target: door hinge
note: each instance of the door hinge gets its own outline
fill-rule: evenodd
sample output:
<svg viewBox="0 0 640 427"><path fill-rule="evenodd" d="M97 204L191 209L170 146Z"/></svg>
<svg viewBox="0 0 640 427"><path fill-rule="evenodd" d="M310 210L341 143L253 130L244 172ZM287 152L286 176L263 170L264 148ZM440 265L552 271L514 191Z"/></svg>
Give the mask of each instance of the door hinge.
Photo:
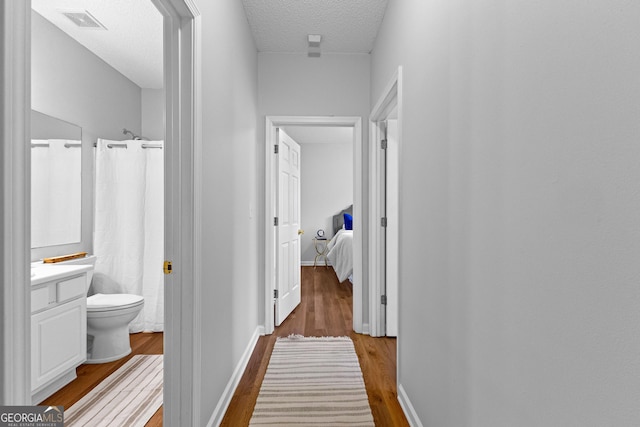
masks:
<svg viewBox="0 0 640 427"><path fill-rule="evenodd" d="M172 262L170 261L164 261L163 268L164 275L165 274L171 274L172 272Z"/></svg>
<svg viewBox="0 0 640 427"><path fill-rule="evenodd" d="M385 295L381 295L381 304L383 305L387 305L387 296Z"/></svg>
<svg viewBox="0 0 640 427"><path fill-rule="evenodd" d="M387 217L382 217L381 220L381 226L383 227L387 227Z"/></svg>
<svg viewBox="0 0 640 427"><path fill-rule="evenodd" d="M387 140L388 139L382 139L381 142L381 148L382 150L386 150L388 145Z"/></svg>
<svg viewBox="0 0 640 427"><path fill-rule="evenodd" d="M277 145L274 145L274 154L278 154L279 152L279 145L275 144Z"/></svg>
<svg viewBox="0 0 640 427"><path fill-rule="evenodd" d="M274 289L274 298L277 299L278 297L278 289Z"/></svg>
<svg viewBox="0 0 640 427"><path fill-rule="evenodd" d="M274 226L278 226L278 217L274 217Z"/></svg>

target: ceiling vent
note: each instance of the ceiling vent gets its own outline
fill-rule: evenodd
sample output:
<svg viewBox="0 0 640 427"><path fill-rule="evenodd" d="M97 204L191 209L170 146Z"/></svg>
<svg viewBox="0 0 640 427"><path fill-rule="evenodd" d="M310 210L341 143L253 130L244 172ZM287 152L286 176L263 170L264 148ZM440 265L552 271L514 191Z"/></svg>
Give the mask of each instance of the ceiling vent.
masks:
<svg viewBox="0 0 640 427"><path fill-rule="evenodd" d="M95 29L106 30L106 27L99 22L96 18L91 15L88 11L84 10L85 11L62 11L60 12L80 28L91 29Z"/></svg>

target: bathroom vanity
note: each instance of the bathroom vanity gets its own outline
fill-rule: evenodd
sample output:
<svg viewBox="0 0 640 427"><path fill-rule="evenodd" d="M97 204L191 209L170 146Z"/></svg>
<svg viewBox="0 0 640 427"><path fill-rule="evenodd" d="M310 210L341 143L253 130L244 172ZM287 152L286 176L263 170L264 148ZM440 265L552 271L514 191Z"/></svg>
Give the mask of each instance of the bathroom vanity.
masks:
<svg viewBox="0 0 640 427"><path fill-rule="evenodd" d="M33 262L31 270L31 383L32 403L37 404L76 378L76 368L86 360L86 331L87 327L86 310L86 300L89 272L94 267L90 265L52 265Z"/></svg>

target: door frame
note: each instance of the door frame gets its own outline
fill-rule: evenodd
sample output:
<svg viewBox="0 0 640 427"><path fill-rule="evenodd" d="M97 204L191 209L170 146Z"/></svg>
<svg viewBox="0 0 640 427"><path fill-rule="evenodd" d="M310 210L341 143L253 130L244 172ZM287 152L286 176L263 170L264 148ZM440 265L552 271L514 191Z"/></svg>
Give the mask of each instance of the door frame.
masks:
<svg viewBox="0 0 640 427"><path fill-rule="evenodd" d="M386 120L392 111L397 107L398 121L398 154L399 160L398 171L402 169L402 66L399 66L390 80L373 108L369 118L370 135L369 150L369 184L369 216L369 290L370 336L382 336L386 335L385 314L385 309L382 303L385 255L381 222L381 198L380 187L384 178L380 166L380 151L379 142L381 138L381 132L377 122ZM402 205L402 190L399 195L398 217L401 217ZM398 248L398 270L403 259ZM398 183L400 190L402 187L402 174L400 174ZM401 235L401 221L398 225L398 236ZM400 284L398 279L398 297L400 294ZM398 319L398 329L400 329L400 319Z"/></svg>
<svg viewBox="0 0 640 427"><path fill-rule="evenodd" d="M202 147L201 126L201 20L200 13L193 0L151 0L165 18L164 36L165 138L165 243L165 258L173 263L172 273L164 276L165 296L164 370L163 387L163 424L169 426L196 425L200 424L200 373L202 369L199 337L201 329L200 310L200 290L202 282L199 267L201 263L201 204L202 196L201 151Z"/></svg>
<svg viewBox="0 0 640 427"><path fill-rule="evenodd" d="M284 126L317 126L350 127L354 128L354 223L354 248L360 249L354 251L353 314L353 328L355 332L363 333L363 303L362 299L363 287L363 253L362 241L363 225L362 157L363 142L362 137L362 117L342 116L266 116L265 147L265 173L264 177L265 189L265 272L264 305L265 309L264 328L265 334L271 334L274 330L274 308L272 295L275 288L276 260L274 219L276 211L276 190L275 179L276 165L272 147L276 138L276 128Z"/></svg>
<svg viewBox="0 0 640 427"><path fill-rule="evenodd" d="M27 143L30 133L31 86L30 29L31 0L11 0L0 2L0 34L2 49L1 75L2 107L0 113L2 140L0 147L0 159L2 166L0 177L2 196L2 227L3 243L0 250L2 274L0 312L1 323L0 328L0 362L2 367L0 385L0 405L31 405L30 358L24 356L30 353L30 289L25 285L30 279L29 268L30 258L30 202L30 151Z"/></svg>
<svg viewBox="0 0 640 427"><path fill-rule="evenodd" d="M200 329L198 303L201 280L196 267L200 266L199 240L201 191L199 153L201 146L200 56L201 46L200 15L193 0L151 0L165 17L164 36L164 67L166 96L165 115L166 136L165 153L165 204L171 207L165 220L165 256L174 262L174 273L165 277L165 299L171 303L165 306L165 378L163 420L167 426L198 425L199 408L198 381L201 364L196 337ZM30 280L30 152L29 148L31 97L31 18L31 0L8 0L0 3L0 40L2 44L0 75L2 95L0 121L4 143L0 147L0 161L4 169L0 177L3 242L0 251L0 268L2 272L0 315L4 320L0 328L0 367L0 405L31 405L30 359L23 356L30 353L30 288L24 285Z"/></svg>

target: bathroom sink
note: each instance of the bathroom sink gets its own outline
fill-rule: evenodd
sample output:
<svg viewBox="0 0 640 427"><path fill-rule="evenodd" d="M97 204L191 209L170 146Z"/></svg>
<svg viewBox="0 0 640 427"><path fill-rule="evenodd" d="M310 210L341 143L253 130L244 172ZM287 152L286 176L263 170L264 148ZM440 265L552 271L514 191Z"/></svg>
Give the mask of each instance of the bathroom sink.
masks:
<svg viewBox="0 0 640 427"><path fill-rule="evenodd" d="M78 274L87 271L92 270L94 266L88 265L59 265L51 264L33 263L31 270L31 286L37 285L49 281L61 278L74 274Z"/></svg>

